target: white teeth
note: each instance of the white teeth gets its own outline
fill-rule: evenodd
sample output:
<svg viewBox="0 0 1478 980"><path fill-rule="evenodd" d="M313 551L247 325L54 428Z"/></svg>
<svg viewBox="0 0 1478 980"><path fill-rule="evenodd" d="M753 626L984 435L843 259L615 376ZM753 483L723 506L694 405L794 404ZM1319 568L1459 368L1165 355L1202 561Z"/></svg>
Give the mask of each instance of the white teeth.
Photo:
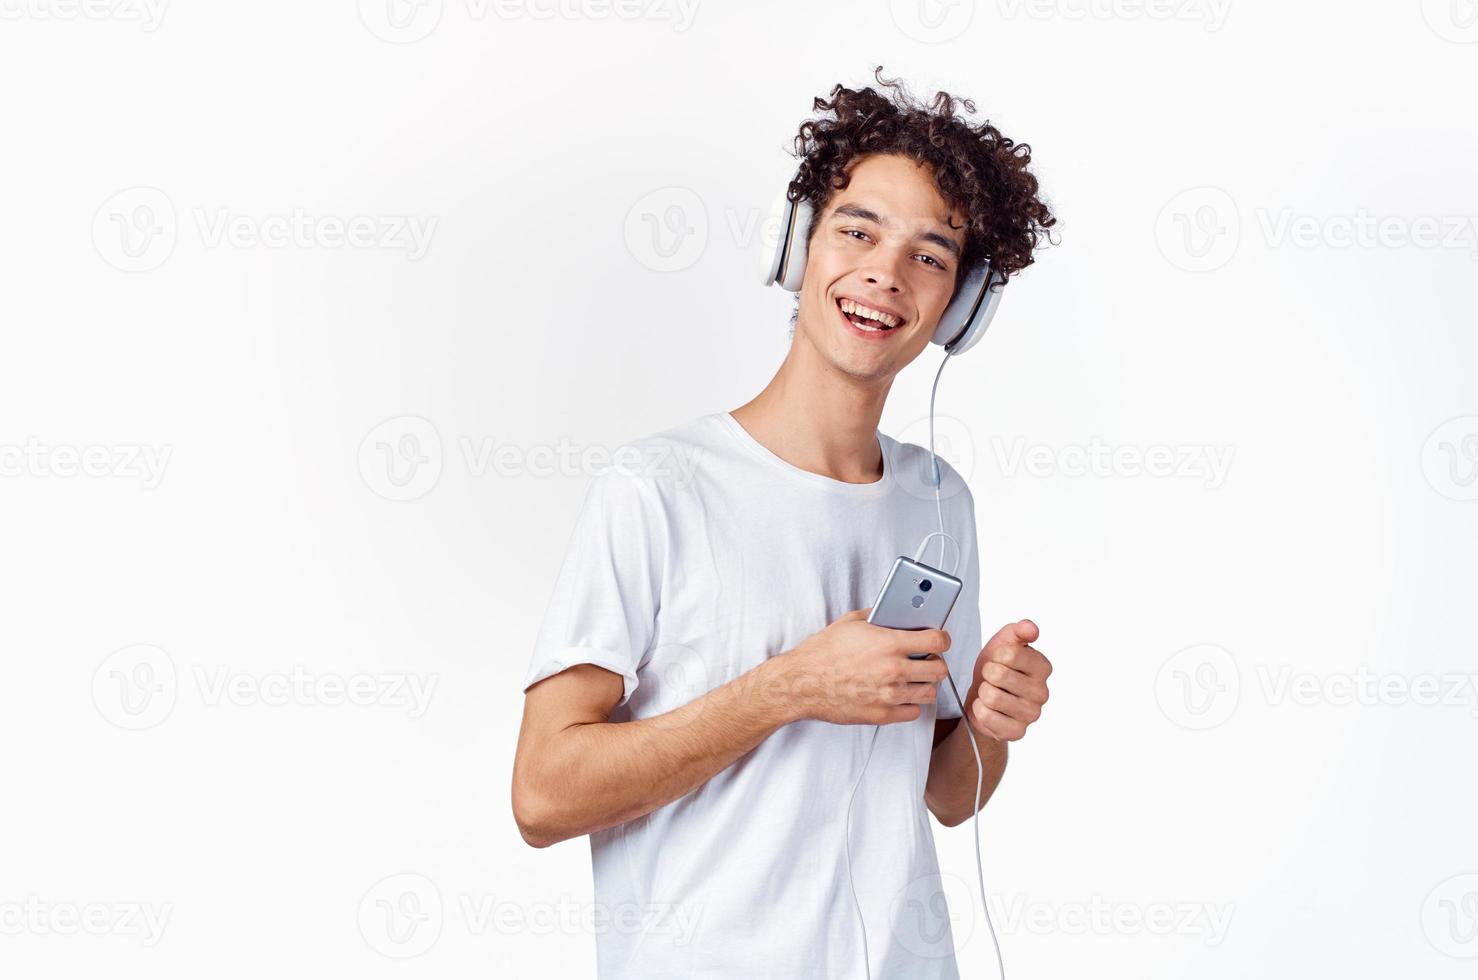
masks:
<svg viewBox="0 0 1478 980"><path fill-rule="evenodd" d="M848 299L842 299L839 305L844 313L865 317L879 322L888 327L895 327L902 321L898 318L864 306Z"/></svg>

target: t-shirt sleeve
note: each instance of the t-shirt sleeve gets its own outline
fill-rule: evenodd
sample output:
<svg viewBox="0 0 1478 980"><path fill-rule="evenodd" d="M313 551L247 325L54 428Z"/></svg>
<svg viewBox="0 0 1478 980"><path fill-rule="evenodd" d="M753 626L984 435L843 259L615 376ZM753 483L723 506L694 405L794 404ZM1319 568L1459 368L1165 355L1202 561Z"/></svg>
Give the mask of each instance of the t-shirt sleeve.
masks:
<svg viewBox="0 0 1478 980"><path fill-rule="evenodd" d="M960 541L962 590L945 625L951 642L944 656L960 698L967 698L975 664L983 643L979 602L980 588L979 577L980 573L973 496L952 468L940 483L946 490L953 479L964 505L956 511L959 530L955 535ZM938 693L936 719L961 718L961 711L948 684L942 684Z"/></svg>
<svg viewBox="0 0 1478 980"><path fill-rule="evenodd" d="M655 492L638 477L611 472L595 477L588 488L538 634L523 690L576 664L594 664L623 677L623 692L619 704L625 704L638 684L637 670L654 637L667 536Z"/></svg>

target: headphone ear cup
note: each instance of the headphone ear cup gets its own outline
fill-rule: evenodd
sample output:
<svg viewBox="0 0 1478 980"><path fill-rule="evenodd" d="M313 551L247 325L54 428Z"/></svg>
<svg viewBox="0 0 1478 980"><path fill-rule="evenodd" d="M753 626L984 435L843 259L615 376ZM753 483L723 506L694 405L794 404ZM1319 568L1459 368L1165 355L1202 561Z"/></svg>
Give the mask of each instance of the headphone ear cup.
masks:
<svg viewBox="0 0 1478 980"><path fill-rule="evenodd" d="M806 232L810 224L812 209L808 201L793 202L788 199L787 192L783 191L777 199L763 228L776 228L775 241L763 240L760 252L760 268L762 285L777 284L793 292L800 289L806 261Z"/></svg>
<svg viewBox="0 0 1478 980"><path fill-rule="evenodd" d="M941 316L932 339L933 343L944 346L951 355L961 355L981 338L998 309L1004 285L1003 278L995 274L988 264L983 263L969 270Z"/></svg>
<svg viewBox="0 0 1478 980"><path fill-rule="evenodd" d="M767 286L776 282L780 275L793 215L793 205L783 192L773 203L768 213L766 222L762 225L759 254L759 268L762 285ZM777 230L773 241L765 233L772 227Z"/></svg>
<svg viewBox="0 0 1478 980"><path fill-rule="evenodd" d="M813 208L809 202L803 199L793 205L786 243L786 253L783 257L779 283L786 289L792 292L798 292L801 288L807 260L808 248L807 236L813 213Z"/></svg>

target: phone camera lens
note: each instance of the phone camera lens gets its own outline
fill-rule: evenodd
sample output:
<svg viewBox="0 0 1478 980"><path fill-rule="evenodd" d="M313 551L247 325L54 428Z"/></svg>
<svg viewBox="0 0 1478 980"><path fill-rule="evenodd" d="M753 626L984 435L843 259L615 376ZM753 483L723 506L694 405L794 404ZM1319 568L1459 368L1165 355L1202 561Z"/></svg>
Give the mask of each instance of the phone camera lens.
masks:
<svg viewBox="0 0 1478 980"><path fill-rule="evenodd" d="M919 587L921 591L928 592L932 587L931 580L925 579L920 582Z"/></svg>

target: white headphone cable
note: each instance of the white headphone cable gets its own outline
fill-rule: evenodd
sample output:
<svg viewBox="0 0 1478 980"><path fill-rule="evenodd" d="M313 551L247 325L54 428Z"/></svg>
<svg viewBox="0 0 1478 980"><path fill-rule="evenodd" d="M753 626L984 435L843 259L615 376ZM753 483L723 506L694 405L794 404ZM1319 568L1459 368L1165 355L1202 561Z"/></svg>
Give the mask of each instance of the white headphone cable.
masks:
<svg viewBox="0 0 1478 980"><path fill-rule="evenodd" d="M963 701L951 674L947 673L950 688L960 709L960 723L964 725L974 754L977 771L977 784L971 820L978 880L983 910L991 938L1001 980L1006 976L999 943L990 915L984 882L978 825L978 816L983 788L983 764L974 730L969 721ZM931 390L929 416L929 446L939 525L941 568L944 556L944 538L956 543L956 569L962 557L958 542L945 532L942 510L941 477L934 441L934 405L940 376L953 353L947 349L936 375ZM932 537L932 532L920 547Z"/></svg>
<svg viewBox="0 0 1478 980"><path fill-rule="evenodd" d="M990 914L986 895L981 857L978 818L983 788L983 764L974 731L967 718L963 701L951 674L947 673L946 678L961 712L960 721L965 727L976 763L977 783L972 820L977 877L983 909L991 938L1001 980L1006 976L999 943ZM948 540L955 545L956 562L948 571L953 575L963 557L958 541L945 531L942 510L941 477L934 439L934 407L938 383L944 366L953 354L947 350L931 388L929 416L929 448L939 530L927 534L914 553L914 560L919 561L931 538L940 537L940 552L939 567L943 570L945 554L943 541ZM850 849L850 818L853 802L870 760L880 726L873 726L873 731L863 763L849 795L844 833L844 846L849 885L862 934L862 948L866 977L871 980L870 964L865 923L851 870Z"/></svg>

